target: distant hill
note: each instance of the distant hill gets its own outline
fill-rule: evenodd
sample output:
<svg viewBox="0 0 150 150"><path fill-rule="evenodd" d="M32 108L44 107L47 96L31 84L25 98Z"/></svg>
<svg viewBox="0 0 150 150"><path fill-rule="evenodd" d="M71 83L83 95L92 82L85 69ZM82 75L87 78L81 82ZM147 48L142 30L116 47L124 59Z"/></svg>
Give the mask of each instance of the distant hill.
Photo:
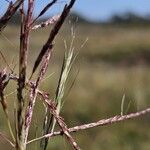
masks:
<svg viewBox="0 0 150 150"><path fill-rule="evenodd" d="M132 13L128 13L120 15L116 15L112 16L112 18L106 22L101 22L101 21L94 23L96 22L92 22L86 19L79 14L77 13L72 13L72 15L71 13L67 19L68 20L72 22L72 23L76 23L76 22L80 24L92 24L90 25L94 24L109 25L135 25L133 26L140 25L146 25L150 26L150 16L145 17L137 15L137 14ZM20 14L18 13L16 13L13 17L10 22L10 24L19 24L21 19ZM48 20L45 18L43 19L41 19L40 22L43 21Z"/></svg>
<svg viewBox="0 0 150 150"><path fill-rule="evenodd" d="M108 24L114 24L123 25L121 24L130 25L150 25L150 16L145 17L137 15L138 14L130 13L126 13L122 15L115 15L107 22L105 23Z"/></svg>

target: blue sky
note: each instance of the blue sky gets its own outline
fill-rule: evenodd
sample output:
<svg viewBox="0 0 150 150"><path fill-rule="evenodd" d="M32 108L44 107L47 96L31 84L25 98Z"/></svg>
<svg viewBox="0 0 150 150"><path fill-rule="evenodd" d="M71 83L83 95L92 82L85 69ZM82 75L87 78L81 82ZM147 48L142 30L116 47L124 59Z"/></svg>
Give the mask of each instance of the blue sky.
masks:
<svg viewBox="0 0 150 150"><path fill-rule="evenodd" d="M116 14L121 14L127 12L133 12L137 14L142 16L146 15L150 15L150 0L77 0L77 1L73 9L73 11L77 12L88 19L93 20L97 20L95 21L102 20L104 21L108 19L113 15ZM58 3L52 9L47 12L45 16L48 16L57 13L59 13L62 9L65 3L66 2L70 0L58 0ZM51 0L36 0L37 2L36 6L35 7L35 14L36 16L41 9L43 5L44 6ZM6 0L1 0L0 13L1 14L3 13L6 8L7 4L8 3L4 1Z"/></svg>

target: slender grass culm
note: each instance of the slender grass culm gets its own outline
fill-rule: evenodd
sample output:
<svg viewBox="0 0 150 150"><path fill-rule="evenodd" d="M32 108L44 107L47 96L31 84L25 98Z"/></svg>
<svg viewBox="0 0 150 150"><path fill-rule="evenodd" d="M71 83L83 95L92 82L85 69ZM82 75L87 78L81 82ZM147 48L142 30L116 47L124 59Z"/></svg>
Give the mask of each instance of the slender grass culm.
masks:
<svg viewBox="0 0 150 150"><path fill-rule="evenodd" d="M56 4L59 0L53 0L48 3L45 7L41 8L40 14L35 17L33 16L34 12L35 0L17 0L14 2L6 0L9 5L5 13L0 19L0 34L2 34L9 22L17 11L19 11L21 20L20 21L20 37L18 37L19 41L19 63L18 72L15 72L7 62L1 50L0 51L0 56L6 65L0 71L0 100L3 112L4 112L8 129L10 136L9 138L4 134L0 130L0 135L13 149L20 150L26 150L29 144L35 142L39 142L39 149L44 150L48 149L48 141L53 140L53 137L57 136L61 136L65 138L72 148L73 149L78 150L82 149L80 147L72 135L72 132L76 132L94 127L107 125L141 116L150 113L150 108L137 112L124 115L124 104L125 96L123 97L121 107L121 115L114 116L109 118L100 120L92 123L86 124L81 125L69 128L66 123L60 112L62 108L64 93L67 85L66 83L73 63L76 56L74 56L74 48L71 43L70 47L65 53L62 65L61 72L59 76L58 83L54 98L50 97L47 91L40 89L40 86L45 75L47 71L50 61L55 43L57 44L57 40L54 42L57 36L72 8L76 1L77 0L73 0L67 1L62 11L59 15L55 15L46 21L37 24L38 19L42 16ZM31 74L27 73L29 66L29 51L30 53L29 47L32 41L30 35L33 30L37 32L39 28L43 28L48 26L51 25L51 29L46 41L41 48L39 54L35 60L33 66ZM43 126L41 133L41 136L32 139L30 135L30 129L33 122L33 114L35 106L38 99L46 106L42 109L46 112L42 122ZM14 100L15 105L13 109L8 110L7 96L5 93L5 89L10 86L9 81L17 83L16 89L14 89L16 98ZM10 117L10 113L13 114L14 126L12 124ZM36 77L35 72L38 72ZM27 74L29 74L29 79L27 75ZM57 124L58 128L55 128Z"/></svg>

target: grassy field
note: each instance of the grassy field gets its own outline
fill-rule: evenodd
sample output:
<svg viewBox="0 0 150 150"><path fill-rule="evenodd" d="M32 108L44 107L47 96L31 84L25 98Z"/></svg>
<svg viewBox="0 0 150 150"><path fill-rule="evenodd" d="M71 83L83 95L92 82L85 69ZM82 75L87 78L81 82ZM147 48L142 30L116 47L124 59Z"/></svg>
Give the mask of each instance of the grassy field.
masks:
<svg viewBox="0 0 150 150"><path fill-rule="evenodd" d="M150 95L150 27L132 27L88 25L76 25L75 30L76 36L74 41L74 45L77 54L78 51L79 53L69 78L65 96L65 103L62 114L69 126L77 125L94 121L115 115L120 114L121 99L125 93L125 103L124 112L127 113L144 109L150 105L149 99ZM110 126L96 128L74 134L81 148L87 150L107 150L111 149L118 150L148 150L150 147L150 135L148 132L150 124L150 120L149 116L139 118ZM66 24L56 40L53 55L47 76L52 75L52 76L44 80L41 88L47 90L53 98L55 92L64 52L64 40L66 40L68 47L71 42L71 25ZM0 48L9 63L17 64L18 60L19 38L19 27L13 26L8 26L2 36L0 34ZM31 41L29 57L29 62L28 75L30 75L32 67L36 57L47 38L50 28L34 31L31 37ZM39 137L43 119L42 110L42 106L40 102L39 103L34 114L34 122L33 127L36 127L37 134ZM66 141L65 141L60 137L52 139L48 148L55 149L70 149ZM2 110L0 110L1 117L0 120L0 130L3 130L7 131L5 124L5 119ZM7 97L9 104L9 111L12 111L13 104L15 93ZM29 149L38 149L38 143L29 145ZM8 94L13 91L14 83L12 83L10 88L5 92ZM69 88L76 77L76 80L74 85L70 92ZM2 58L0 58L0 68L4 67ZM81 46L88 37L88 40L83 48L81 50ZM6 147L6 143L0 140L0 145ZM31 137L35 136L33 129L32 131ZM10 116L14 116L12 112ZM15 70L17 71L17 66Z"/></svg>

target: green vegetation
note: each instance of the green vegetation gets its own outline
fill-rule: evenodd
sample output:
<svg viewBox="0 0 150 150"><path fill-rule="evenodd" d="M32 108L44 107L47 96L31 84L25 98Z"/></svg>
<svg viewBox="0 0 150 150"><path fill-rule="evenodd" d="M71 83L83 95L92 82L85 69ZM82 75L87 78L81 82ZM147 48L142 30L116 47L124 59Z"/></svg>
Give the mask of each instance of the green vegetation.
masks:
<svg viewBox="0 0 150 150"><path fill-rule="evenodd" d="M65 98L66 96L64 108L62 113L68 126L72 126L86 123L118 114L121 112L121 99L125 93L125 100L124 111L125 113L132 112L143 109L150 105L149 96L150 98L150 71L149 67L150 61L150 27L138 27L134 26L130 27L102 25L93 25L79 24L75 29L76 37L74 42L74 46L79 54L72 70L72 73L68 82L68 89L66 89ZM81 145L82 149L89 150L97 150L101 149L106 150L112 149L117 150L148 150L150 146L149 121L149 116L140 118L115 125L105 127L101 127L85 131L78 132L75 136L79 145ZM65 39L69 45L71 41L71 32L70 34L71 25L65 24L63 29L59 36L54 49L53 55L47 76L52 73L55 73L50 78L43 81L43 89L45 89L53 96L55 91L59 74L61 70L61 66L65 49L63 40ZM11 26L13 25L7 27L1 36L0 41L0 48L9 63L18 64L18 51L19 47L18 43L19 30L18 26ZM30 52L29 57L31 68L33 67L33 63L39 52L41 47L45 41L50 27L37 31L33 31L31 41ZM69 149L67 142L61 137L57 137L52 140L49 145L51 149ZM37 133L38 137L41 130L43 119L41 108L38 104L36 108L36 112L34 115L35 120L33 126L37 126ZM12 94L7 97L10 111L13 106L13 101L14 95ZM1 114L0 123L0 128L6 130L5 122L6 122L5 118ZM76 77L78 70L79 71L75 84L69 93L69 88ZM13 89L15 85L13 83L11 88L7 89L6 93L15 92ZM81 45L83 44L87 37L89 39L83 48L80 50ZM37 149L34 142L29 149ZM0 57L0 67L2 67L4 63ZM2 140L0 145L8 149L4 144ZM0 110L0 114L4 113ZM32 72L29 69L29 74ZM31 136L35 136L32 133Z"/></svg>

